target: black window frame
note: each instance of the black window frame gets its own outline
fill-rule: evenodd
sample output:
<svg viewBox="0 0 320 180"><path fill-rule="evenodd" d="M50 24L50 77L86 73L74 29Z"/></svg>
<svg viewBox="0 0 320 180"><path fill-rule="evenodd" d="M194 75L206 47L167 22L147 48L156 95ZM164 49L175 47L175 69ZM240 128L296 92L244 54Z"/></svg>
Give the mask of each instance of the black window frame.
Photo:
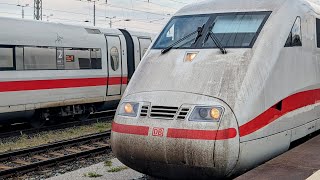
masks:
<svg viewBox="0 0 320 180"><path fill-rule="evenodd" d="M15 47L17 46L11 45L0 45L0 48L11 48L12 50L13 55L12 58L13 56L12 62L13 60L13 67L0 67L0 71L12 71L16 70L16 56Z"/></svg>
<svg viewBox="0 0 320 180"><path fill-rule="evenodd" d="M246 14L261 15L265 15L265 17L257 31L251 42L249 46L226 46L224 47L230 49L249 48L253 48L254 45L262 30L269 18L272 13L272 11L249 11L245 12L227 12L219 13L205 14L189 15L175 16L170 19L167 24L161 32L154 44L153 43L152 49L164 49L160 47L155 47L159 41L161 36L165 33L165 31L168 27L171 21L176 18L187 17L201 16L205 16L209 15L210 17L206 24L205 25L204 33L205 35L207 31L208 33L208 29L213 22L217 17L217 16L226 15L241 15ZM203 35L202 37L198 39L194 46L187 47L183 47L179 48L179 49L218 49L218 47L204 47L200 46L202 43L205 37ZM178 48L174 47L171 49L178 49Z"/></svg>

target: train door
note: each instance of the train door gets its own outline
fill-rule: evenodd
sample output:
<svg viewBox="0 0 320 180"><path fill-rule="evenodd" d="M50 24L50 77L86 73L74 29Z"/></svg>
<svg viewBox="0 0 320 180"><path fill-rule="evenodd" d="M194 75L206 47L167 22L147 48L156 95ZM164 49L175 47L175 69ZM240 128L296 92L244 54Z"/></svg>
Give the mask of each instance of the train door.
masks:
<svg viewBox="0 0 320 180"><path fill-rule="evenodd" d="M141 60L140 49L140 43L138 37L134 36L133 36L132 37L134 44L134 56L135 68L136 70Z"/></svg>
<svg viewBox="0 0 320 180"><path fill-rule="evenodd" d="M314 34L316 40L316 44L315 46L316 50L314 52L316 56L316 59L317 65L316 69L320 69L320 17L319 14L317 18L316 16L316 22L315 20L316 25L316 29L310 28L310 31L314 30L316 32L307 32L310 34ZM318 118L316 125L316 131L320 130L320 105L319 105L315 107L316 117L317 118ZM319 78L319 73L317 70L318 74L317 75L318 77L316 78ZM312 22L314 21L310 21L308 22ZM320 102L319 100L318 102Z"/></svg>
<svg viewBox="0 0 320 180"><path fill-rule="evenodd" d="M108 81L107 96L121 95L122 77L123 72L122 71L122 52L120 39L118 36L114 36L106 35L107 46L108 58L108 76Z"/></svg>
<svg viewBox="0 0 320 180"><path fill-rule="evenodd" d="M139 38L140 50L140 55L141 61L144 55L148 49L152 41L150 40L152 39L144 38Z"/></svg>
<svg viewBox="0 0 320 180"><path fill-rule="evenodd" d="M127 79L129 82L136 68L135 64L135 60L134 43L133 39L131 35L127 30L123 29L119 29L122 33L124 35L125 41L126 46L122 48L126 50L126 59L125 57L123 58L127 60L125 61L123 61L123 73L124 75L126 71L127 73ZM127 63L127 66L125 66L125 63Z"/></svg>

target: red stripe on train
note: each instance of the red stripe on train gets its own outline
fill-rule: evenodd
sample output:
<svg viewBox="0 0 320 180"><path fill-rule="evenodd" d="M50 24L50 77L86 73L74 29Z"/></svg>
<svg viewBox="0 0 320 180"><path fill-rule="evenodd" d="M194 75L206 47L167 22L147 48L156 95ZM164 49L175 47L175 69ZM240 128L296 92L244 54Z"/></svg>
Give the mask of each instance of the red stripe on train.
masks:
<svg viewBox="0 0 320 180"><path fill-rule="evenodd" d="M231 139L237 136L237 132L236 129L232 128L223 130L199 130L179 129L173 129L169 128L168 131L167 137L170 138L183 139L187 139L206 140L220 140Z"/></svg>
<svg viewBox="0 0 320 180"><path fill-rule="evenodd" d="M241 137L248 135L257 131L265 127L278 119L288 113L310 105L316 104L320 99L320 89L315 89L317 90L311 90L298 93L295 94L288 97L283 100L282 101L282 106L281 110L279 110L274 107L272 107L267 110L252 120L245 124L241 126L239 130L240 134L240 138Z"/></svg>
<svg viewBox="0 0 320 180"><path fill-rule="evenodd" d="M102 78L88 78L66 79L61 79L39 80L34 80L18 81L0 82L0 92L7 92L22 91L39 90L52 89L73 88L85 87L102 86L106 86L108 81L109 81L108 85L117 85L124 84L128 83L122 80L128 78L114 77L108 78L104 77Z"/></svg>
<svg viewBox="0 0 320 180"><path fill-rule="evenodd" d="M150 128L146 126L142 126L126 125L120 124L113 122L112 125L112 131L114 132L126 134L131 134L135 135L148 136L149 129Z"/></svg>
<svg viewBox="0 0 320 180"><path fill-rule="evenodd" d="M128 82L128 78L126 77L122 77L122 84L127 84Z"/></svg>
<svg viewBox="0 0 320 180"><path fill-rule="evenodd" d="M168 131L167 136L168 138L185 139L209 140L221 140L230 139L236 137L237 133L236 129L232 128L225 130L199 130L179 129L175 129L169 128ZM147 136L150 128L146 126L126 125L113 122L112 125L112 131L115 132L125 134L129 134Z"/></svg>

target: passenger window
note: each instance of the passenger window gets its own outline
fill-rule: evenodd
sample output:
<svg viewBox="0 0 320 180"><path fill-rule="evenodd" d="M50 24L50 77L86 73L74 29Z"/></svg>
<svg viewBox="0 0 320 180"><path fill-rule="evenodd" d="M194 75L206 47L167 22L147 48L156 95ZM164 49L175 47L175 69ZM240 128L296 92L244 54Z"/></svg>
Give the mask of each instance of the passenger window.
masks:
<svg viewBox="0 0 320 180"><path fill-rule="evenodd" d="M1 47L0 50L0 69L12 69L14 68L13 57L13 48L5 48Z"/></svg>
<svg viewBox="0 0 320 180"><path fill-rule="evenodd" d="M91 62L89 58L79 58L79 65L80 69L91 69Z"/></svg>
<svg viewBox="0 0 320 180"><path fill-rule="evenodd" d="M91 68L94 69L102 69L101 54L101 50L99 49L91 49Z"/></svg>
<svg viewBox="0 0 320 180"><path fill-rule="evenodd" d="M56 48L46 47L25 47L24 50L24 69L27 70L50 70L57 69L56 59Z"/></svg>
<svg viewBox="0 0 320 180"><path fill-rule="evenodd" d="M90 53L90 49L82 48L64 48L64 61L65 69L73 70L84 69L91 69Z"/></svg>
<svg viewBox="0 0 320 180"><path fill-rule="evenodd" d="M110 51L111 67L114 71L117 71L119 67L119 53L117 48L116 47L112 47Z"/></svg>
<svg viewBox="0 0 320 180"><path fill-rule="evenodd" d="M299 17L297 17L295 22L292 28L288 38L286 42L285 47L291 47L298 46L302 46L302 40L301 23L301 18Z"/></svg>

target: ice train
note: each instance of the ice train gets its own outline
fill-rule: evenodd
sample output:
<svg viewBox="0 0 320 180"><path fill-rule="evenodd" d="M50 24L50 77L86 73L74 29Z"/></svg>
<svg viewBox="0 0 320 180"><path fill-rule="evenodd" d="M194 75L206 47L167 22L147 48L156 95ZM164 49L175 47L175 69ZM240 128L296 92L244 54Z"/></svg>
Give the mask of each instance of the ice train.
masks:
<svg viewBox="0 0 320 180"><path fill-rule="evenodd" d="M145 56L129 84L119 105L112 129L112 148L115 155L126 165L138 171L155 177L195 179L218 178L228 178L248 170L288 150L292 142L320 129L320 2L316 0L258 0L209 0L189 5L178 11L165 27Z"/></svg>
<svg viewBox="0 0 320 180"><path fill-rule="evenodd" d="M55 119L61 119L73 117L84 119L91 113L104 110L114 105L116 107L135 69L151 43L152 34L133 32L122 29L105 29L93 27L84 27L61 24L4 18L0 18L1 29L0 34L0 125L22 122L29 122L36 127L42 126L46 120Z"/></svg>

